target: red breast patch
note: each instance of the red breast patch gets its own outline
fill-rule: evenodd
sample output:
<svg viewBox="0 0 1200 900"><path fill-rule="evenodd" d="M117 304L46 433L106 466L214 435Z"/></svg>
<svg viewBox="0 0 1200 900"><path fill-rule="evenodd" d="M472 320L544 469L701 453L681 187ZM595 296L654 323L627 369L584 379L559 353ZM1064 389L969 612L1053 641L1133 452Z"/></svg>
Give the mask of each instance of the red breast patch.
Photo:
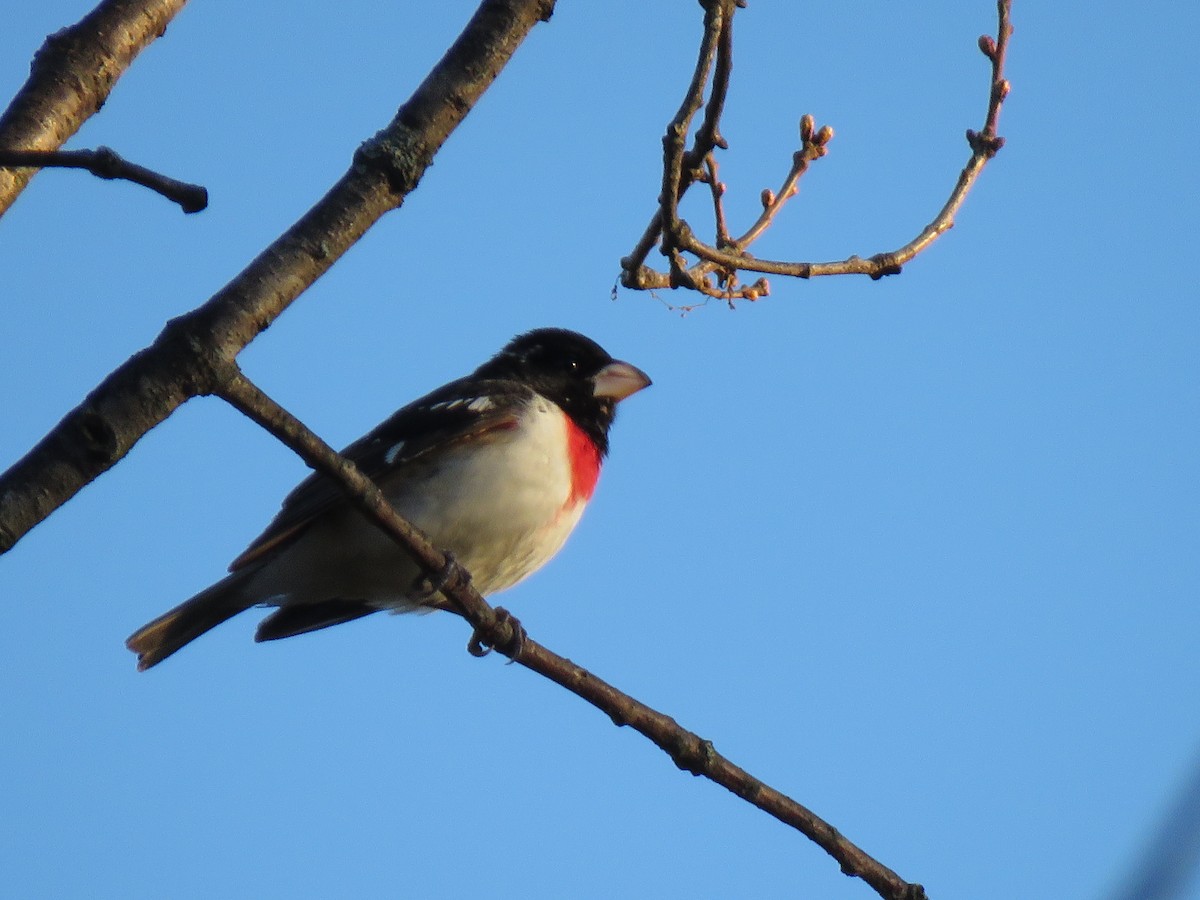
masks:
<svg viewBox="0 0 1200 900"><path fill-rule="evenodd" d="M594 442L570 417L566 417L567 425L567 440L572 479L571 491L568 500L569 505L590 500L598 480L601 466L600 453Z"/></svg>

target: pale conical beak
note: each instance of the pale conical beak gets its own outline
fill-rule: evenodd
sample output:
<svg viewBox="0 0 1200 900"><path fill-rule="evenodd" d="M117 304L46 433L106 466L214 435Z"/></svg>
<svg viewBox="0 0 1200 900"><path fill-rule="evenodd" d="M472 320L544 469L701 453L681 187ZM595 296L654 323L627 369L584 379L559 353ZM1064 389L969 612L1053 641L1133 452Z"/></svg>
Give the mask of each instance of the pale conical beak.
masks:
<svg viewBox="0 0 1200 900"><path fill-rule="evenodd" d="M615 360L604 366L592 379L594 396L619 401L651 385L651 379L642 371L629 363L619 360Z"/></svg>

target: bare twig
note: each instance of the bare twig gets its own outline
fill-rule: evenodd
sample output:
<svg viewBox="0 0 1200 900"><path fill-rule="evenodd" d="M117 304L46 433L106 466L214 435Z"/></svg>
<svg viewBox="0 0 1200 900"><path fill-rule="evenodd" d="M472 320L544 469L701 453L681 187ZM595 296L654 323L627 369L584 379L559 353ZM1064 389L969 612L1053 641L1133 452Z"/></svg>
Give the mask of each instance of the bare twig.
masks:
<svg viewBox="0 0 1200 900"><path fill-rule="evenodd" d="M0 149L55 150L76 133L83 123L102 107L117 81L141 51L164 32L168 24L185 4L186 0L105 0L76 24L50 35L34 58L29 78L0 118ZM37 170L31 169L0 170L0 216L6 211Z"/></svg>
<svg viewBox="0 0 1200 900"><path fill-rule="evenodd" d="M51 167L84 169L101 178L126 180L147 187L179 205L185 213L199 212L207 207L208 199L207 191L203 186L182 182L127 161L110 148L102 146L94 150L57 151L53 150L0 150L0 168L44 168Z"/></svg>
<svg viewBox="0 0 1200 900"><path fill-rule="evenodd" d="M727 247L733 243L729 233L724 209L723 198L727 188L725 184L719 180L718 171L719 167L714 155L710 153L705 157L704 164L705 173L703 180L709 184L713 203L717 247Z"/></svg>
<svg viewBox="0 0 1200 900"><path fill-rule="evenodd" d="M456 41L386 128L360 147L349 170L312 208L204 305L170 322L155 342L113 371L78 407L70 412L28 454L0 476L0 554L12 548L23 535L123 457L141 437L191 397L210 392L215 368L233 358L356 242L383 214L400 206L419 181L439 149L480 98L535 24L549 17L555 0L484 0Z"/></svg>
<svg viewBox="0 0 1200 900"><path fill-rule="evenodd" d="M680 110L664 135L664 190L659 199L659 209L633 251L621 261L621 285L638 290L687 287L715 297L757 299L770 289L764 278L747 287L738 283L737 272L749 272L805 278L834 275L865 274L874 279L901 272L902 266L928 247L954 225L955 216L988 161L1005 143L996 131L1002 106L1010 87L1003 70L1011 33L1011 0L998 0L998 38L980 37L979 47L992 63L988 108L983 131L966 131L972 154L945 204L932 221L914 238L897 249L864 258L854 256L834 262L790 262L755 258L746 249L771 225L783 204L796 193L797 183L814 160L823 156L834 131L827 125L816 131L811 115L801 119L802 145L779 192L763 192L763 213L738 240L731 241L714 184L716 239L713 245L699 239L685 220L678 216L678 199L695 178L687 173L693 154L703 149L701 135L718 135L717 122L707 120L697 133L696 146L685 154L682 149L684 133L700 104L709 72L703 49L709 46L727 47L735 5L729 0L709 0L705 7L705 28L701 57ZM659 272L645 265L646 256L657 242L668 259L668 272ZM711 96L722 98L715 108L718 115L729 85L714 76ZM716 271L723 288L717 289L708 275ZM695 257L698 261L688 266L684 253Z"/></svg>
<svg viewBox="0 0 1200 900"><path fill-rule="evenodd" d="M833 129L827 125L816 131L814 116L805 114L800 121L802 148L793 155L792 165L778 192L764 190L762 200L764 209L756 221L733 245L738 251L742 251L762 235L788 200L797 194L799 180L807 171L812 162L826 155L828 143L833 139Z"/></svg>
<svg viewBox="0 0 1200 900"><path fill-rule="evenodd" d="M926 895L921 885L909 883L856 846L810 810L746 772L716 751L711 742L681 727L674 719L644 704L526 636L518 623L506 611L491 607L470 583L469 574L433 545L420 531L398 515L372 481L246 378L232 362L220 367L213 391L274 435L313 468L339 484L349 500L423 567L427 575L440 577L442 592L475 629L471 644L482 642L568 690L600 709L618 726L630 726L665 751L679 769L708 778L811 839L837 861L845 874L862 878L883 897L893 900L922 900Z"/></svg>

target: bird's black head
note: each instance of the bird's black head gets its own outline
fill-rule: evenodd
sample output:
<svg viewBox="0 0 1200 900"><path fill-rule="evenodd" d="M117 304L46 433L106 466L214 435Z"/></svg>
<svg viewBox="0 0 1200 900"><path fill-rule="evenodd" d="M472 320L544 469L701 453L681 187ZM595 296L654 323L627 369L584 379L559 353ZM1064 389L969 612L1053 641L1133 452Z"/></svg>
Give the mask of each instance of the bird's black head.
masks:
<svg viewBox="0 0 1200 900"><path fill-rule="evenodd" d="M476 371L476 377L491 379L512 379L525 383L556 403L594 440L602 454L607 451L607 433L615 416L616 403L652 383L645 373L628 363L614 359L593 340L567 329L541 328L516 336L494 357Z"/></svg>

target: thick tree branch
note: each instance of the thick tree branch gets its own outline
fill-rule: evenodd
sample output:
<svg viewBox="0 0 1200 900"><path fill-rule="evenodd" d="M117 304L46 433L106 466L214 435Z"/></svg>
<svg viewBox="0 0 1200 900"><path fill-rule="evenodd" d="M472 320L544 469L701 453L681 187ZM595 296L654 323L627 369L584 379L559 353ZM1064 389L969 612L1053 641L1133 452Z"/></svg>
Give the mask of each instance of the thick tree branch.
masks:
<svg viewBox="0 0 1200 900"><path fill-rule="evenodd" d="M845 874L861 878L888 900L922 900L926 895L921 885L909 883L856 846L810 810L746 772L716 751L711 742L681 727L675 720L626 694L581 667L530 639L507 612L490 606L471 584L469 574L430 543L426 536L396 513L373 481L248 380L232 362L219 367L213 390L296 452L312 468L337 482L351 502L442 584L440 590L475 629L471 645L485 644L568 690L600 709L618 726L630 726L666 752L678 768L709 779L805 835L836 860Z"/></svg>
<svg viewBox="0 0 1200 900"><path fill-rule="evenodd" d="M700 240L686 221L678 216L678 202L690 184L706 177L694 171L698 157L709 160L712 149L707 137L717 134L716 123L706 120L697 133L692 150L684 152L684 141L691 119L703 101L703 92L709 76L708 48L718 46L732 54L730 35L734 10L739 4L731 0L705 0L705 29L701 44L701 57L680 110L667 129L664 139L664 175L658 210L631 253L621 260L621 285L637 290L686 287L710 296L753 300L769 292L769 284L762 277L750 286L738 283L739 271L807 278L834 275L865 274L875 279L894 274L954 225L955 217L984 167L1005 143L996 130L1001 109L1010 87L1003 70L1012 29L1010 20L1011 0L998 0L998 38L984 35L978 45L992 65L987 114L982 132L966 131L971 155L943 208L917 236L897 249L864 258L856 256L833 262L793 262L757 259L746 248L768 228L783 203L796 193L797 183L812 161L823 156L833 134L828 125L816 132L810 115L801 121L802 148L793 156L793 165L779 193L763 192L764 212L741 238L730 241L721 203L724 186L713 184L716 230L715 246ZM711 92L717 116L728 88L729 65L716 67ZM668 272L657 272L644 263L656 242L668 260ZM691 254L698 261L689 265L684 254ZM715 164L709 164L710 177L715 179Z"/></svg>
<svg viewBox="0 0 1200 900"><path fill-rule="evenodd" d="M0 148L15 150L57 150L84 122L102 107L117 80L146 46L163 34L169 22L184 7L186 0L104 0L82 20L49 36L34 57L29 78L0 118ZM35 169L0 170L0 216L5 212L35 174Z"/></svg>
<svg viewBox="0 0 1200 900"><path fill-rule="evenodd" d="M116 369L22 459L0 477L0 554L11 548L24 534L124 456L139 439L190 397L213 391L213 372L236 355L389 210L396 209L416 186L438 150L486 90L536 23L549 18L555 0L485 0L451 47L385 129L360 147L350 168L320 201L203 306L170 322L153 344Z"/></svg>
<svg viewBox="0 0 1200 900"><path fill-rule="evenodd" d="M110 148L102 146L94 150L57 151L53 150L6 150L0 147L0 170L16 168L69 168L84 169L101 178L126 180L147 187L179 205L186 214L204 210L208 203L207 191L203 186L182 182L126 160Z"/></svg>

